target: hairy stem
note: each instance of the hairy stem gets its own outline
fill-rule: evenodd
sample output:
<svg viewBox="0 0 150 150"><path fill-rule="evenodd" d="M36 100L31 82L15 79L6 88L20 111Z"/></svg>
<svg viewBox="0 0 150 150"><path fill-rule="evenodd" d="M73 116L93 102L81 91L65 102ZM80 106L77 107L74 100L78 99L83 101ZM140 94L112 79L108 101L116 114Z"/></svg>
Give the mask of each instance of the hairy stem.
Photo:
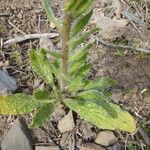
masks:
<svg viewBox="0 0 150 150"><path fill-rule="evenodd" d="M62 72L63 76L62 78L61 89L62 91L66 91L66 87L67 83L65 79L66 76L68 72L68 61L69 51L69 47L68 43L70 39L70 34L71 24L72 20L70 15L66 14L65 13L63 24L63 28L61 32L62 40Z"/></svg>

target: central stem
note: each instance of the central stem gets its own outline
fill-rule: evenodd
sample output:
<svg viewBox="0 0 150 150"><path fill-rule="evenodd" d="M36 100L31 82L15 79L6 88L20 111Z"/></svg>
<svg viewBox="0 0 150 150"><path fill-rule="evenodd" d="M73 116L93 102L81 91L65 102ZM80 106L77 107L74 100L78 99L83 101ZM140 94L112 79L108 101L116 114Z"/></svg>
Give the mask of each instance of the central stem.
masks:
<svg viewBox="0 0 150 150"><path fill-rule="evenodd" d="M70 39L70 34L71 24L71 20L72 20L70 15L66 14L65 14L63 23L63 27L61 32L62 40L62 75L63 73L62 82L61 89L62 91L66 91L67 80L66 82L65 77L67 76L68 70L68 61L69 51L69 47L68 43Z"/></svg>

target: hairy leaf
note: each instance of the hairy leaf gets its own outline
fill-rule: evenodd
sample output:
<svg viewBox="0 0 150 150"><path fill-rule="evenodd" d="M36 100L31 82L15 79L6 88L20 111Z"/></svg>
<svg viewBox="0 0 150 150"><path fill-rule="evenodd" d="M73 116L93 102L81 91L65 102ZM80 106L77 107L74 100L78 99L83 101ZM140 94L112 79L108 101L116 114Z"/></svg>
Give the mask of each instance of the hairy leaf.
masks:
<svg viewBox="0 0 150 150"><path fill-rule="evenodd" d="M68 86L69 91L74 92L74 91L77 92L77 91L82 90L83 86L84 86L84 82L81 80L83 80L82 77L79 76L77 77L76 78L71 80L69 85Z"/></svg>
<svg viewBox="0 0 150 150"><path fill-rule="evenodd" d="M38 91L34 91L33 95L36 100L43 100L51 98L51 93L47 90L36 90Z"/></svg>
<svg viewBox="0 0 150 150"><path fill-rule="evenodd" d="M73 8L76 4L77 0L70 0L70 2L69 0L65 6L65 10L66 12L71 13L71 12Z"/></svg>
<svg viewBox="0 0 150 150"><path fill-rule="evenodd" d="M71 69L70 67L69 73L71 74L75 72L82 66L85 64L87 56L86 52L80 59L75 61L71 64Z"/></svg>
<svg viewBox="0 0 150 150"><path fill-rule="evenodd" d="M95 0L83 0L85 1L81 0L81 2L79 6L78 5L78 10L76 9L77 10L74 15L76 16L80 16L80 15L88 10L89 10L90 7L94 1Z"/></svg>
<svg viewBox="0 0 150 150"><path fill-rule="evenodd" d="M84 29L84 28L88 23L93 13L93 11L91 11L88 13L80 19L79 20L72 29L71 32L71 37L75 36L76 35Z"/></svg>
<svg viewBox="0 0 150 150"><path fill-rule="evenodd" d="M84 89L85 90L92 89L105 90L111 87L116 84L116 81L108 77L101 77L95 80L88 80L88 81L85 86Z"/></svg>
<svg viewBox="0 0 150 150"><path fill-rule="evenodd" d="M80 50L71 55L69 59L69 62L77 61L82 58L80 57L84 57L83 56L88 54L88 48L89 50L92 46L92 44L88 44L87 46Z"/></svg>
<svg viewBox="0 0 150 150"><path fill-rule="evenodd" d="M82 43L85 42L83 41L89 37L89 35L90 35L95 32L99 30L98 28L93 28L87 32L83 33L83 34L76 37L76 36L69 41L69 47L70 51L72 51L76 48Z"/></svg>
<svg viewBox="0 0 150 150"><path fill-rule="evenodd" d="M88 100L92 99L99 100L108 100L108 97L107 97L101 92L95 89L93 89L89 90L83 91L79 93L78 94L77 96L81 99Z"/></svg>
<svg viewBox="0 0 150 150"><path fill-rule="evenodd" d="M95 0L83 0L85 1L81 0L72 0L68 2L65 8L66 12L70 13L71 14L75 17L77 17L81 15L82 13L87 11L88 9L89 11L89 8L93 2Z"/></svg>
<svg viewBox="0 0 150 150"><path fill-rule="evenodd" d="M62 25L60 21L56 18L52 9L51 6L50 2L48 0L44 0L44 4L43 4L47 14L49 20L52 21L57 28L60 29L62 28Z"/></svg>
<svg viewBox="0 0 150 150"><path fill-rule="evenodd" d="M7 96L0 96L0 114L13 114L11 115L23 114L28 113L39 107L42 104L40 103L34 99L34 97L32 96L20 93L20 94L11 95Z"/></svg>
<svg viewBox="0 0 150 150"><path fill-rule="evenodd" d="M75 76L76 79L78 76L82 77L82 79L86 78L87 77L89 72L91 68L91 64L85 64L85 65L80 67L77 71L73 73Z"/></svg>
<svg viewBox="0 0 150 150"><path fill-rule="evenodd" d="M121 110L121 108L119 106L112 103L105 102L105 109L104 106L104 101L102 101L103 102L101 106L101 100L98 104L97 101L87 100L82 102L81 100L67 99L66 98L65 103L71 110L72 110L76 112L82 117L86 120L89 121L98 127L102 129L116 130L120 129L119 130L130 132L135 132L136 130L135 120L133 118L128 112ZM108 108L106 107L109 106ZM107 109L109 110L106 110Z"/></svg>
<svg viewBox="0 0 150 150"><path fill-rule="evenodd" d="M61 79L61 70L60 65L61 63L59 59L56 59L53 63L52 65L51 63L51 68L52 72L60 83Z"/></svg>
<svg viewBox="0 0 150 150"><path fill-rule="evenodd" d="M45 104L41 107L39 108L37 112L32 121L32 122L29 127L34 128L39 128L37 127L41 126L50 119L50 117L54 110L54 105L50 103L46 103L48 104Z"/></svg>
<svg viewBox="0 0 150 150"><path fill-rule="evenodd" d="M48 49L47 54L48 54L57 59L60 59L61 57L61 55L59 51L49 50Z"/></svg>
<svg viewBox="0 0 150 150"><path fill-rule="evenodd" d="M29 50L30 63L33 69L42 79L47 81L50 85L52 83L53 79L51 68L51 65L47 58L46 54L44 50L31 50L30 52Z"/></svg>

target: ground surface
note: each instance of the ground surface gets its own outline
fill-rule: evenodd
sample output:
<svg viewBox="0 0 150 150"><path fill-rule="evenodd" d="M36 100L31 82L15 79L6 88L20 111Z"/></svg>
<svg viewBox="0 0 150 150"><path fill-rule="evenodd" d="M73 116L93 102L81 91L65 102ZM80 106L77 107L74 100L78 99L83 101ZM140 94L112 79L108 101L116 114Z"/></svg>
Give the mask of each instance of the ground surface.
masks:
<svg viewBox="0 0 150 150"><path fill-rule="evenodd" d="M150 15L148 8L150 9L150 4L145 1L139 4L134 2L123 1L120 8L119 4L114 4L118 9L113 9L112 4L108 1L105 0L101 1L97 0L94 5L94 16L91 22L99 25L101 20L98 20L102 15L111 19L117 16L117 20L122 19L129 20L122 15L121 12L127 10L140 18L144 24L140 26L139 23L135 23L135 21L130 21L126 25L119 28L114 27L108 32L102 34L104 35L96 35L91 38L96 44L95 48L90 53L90 60L93 66L92 78L99 76L109 76L118 81L117 86L112 89L114 93L112 97L115 103L119 104L124 108L128 110L132 113L143 130L138 132L134 135L123 133L114 132L118 139L118 140L114 145L105 149L120 149L115 145L119 145L121 149L127 149L131 150L142 149L146 150L150 149L145 138L150 137L150 55L140 52L123 49L119 47L114 49L103 45L97 40L102 39L112 44L126 45L130 45L134 47L140 47L144 49L149 49L150 39ZM56 31L52 24L48 22L45 14L41 6L41 0L0 0L0 13L6 13L6 17L0 17L0 35L3 41L20 35L20 36L33 33L41 33L56 32ZM6 49L2 49L0 52L0 68L8 71L10 75L16 79L19 87L18 92L22 91L27 93L31 93L33 89L46 86L43 82L34 75L29 66L27 55L27 50L30 48L39 48L39 40L34 40L24 43L18 44ZM53 121L38 129L32 130L35 145L36 143L48 143L52 141L65 149L66 149L64 145L69 143L69 139L72 135L72 133L65 135L60 133L57 128L57 122L61 117L62 110L55 116ZM78 130L82 136L77 135L77 147L83 142L93 142L95 137L100 130L97 129L90 124L90 125L79 119L78 120L76 125ZM0 139L12 124L16 116L4 116L0 115ZM58 8L61 4L60 0L54 2L54 8L58 16L61 18L61 10ZM25 117L27 122L30 122L31 114ZM66 137L66 142L61 140ZM52 40L54 44L57 38Z"/></svg>

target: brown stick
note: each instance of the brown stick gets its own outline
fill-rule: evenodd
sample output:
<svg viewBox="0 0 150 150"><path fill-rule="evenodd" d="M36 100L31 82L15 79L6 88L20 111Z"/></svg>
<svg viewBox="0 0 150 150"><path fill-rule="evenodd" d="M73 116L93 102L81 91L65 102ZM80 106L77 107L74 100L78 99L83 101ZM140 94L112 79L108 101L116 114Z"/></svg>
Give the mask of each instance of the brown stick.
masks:
<svg viewBox="0 0 150 150"><path fill-rule="evenodd" d="M26 33L21 30L11 22L10 21L9 19L8 21L9 25L11 25L14 29L22 34L22 35L26 35Z"/></svg>
<svg viewBox="0 0 150 150"><path fill-rule="evenodd" d="M25 42L23 41L29 40L38 39L42 37L46 37L45 36L50 38L54 38L58 36L60 34L56 33L46 33L42 34L33 34L22 36L23 37L18 37L11 39L8 40L3 43L3 47L5 47L6 48L18 43Z"/></svg>
<svg viewBox="0 0 150 150"><path fill-rule="evenodd" d="M9 17L10 15L6 13L2 13L1 12L0 17Z"/></svg>
<svg viewBox="0 0 150 150"><path fill-rule="evenodd" d="M111 48L119 48L131 50L135 50L140 52L144 52L145 53L150 54L150 49L138 48L131 46L117 45L111 43L107 43L107 42L100 39L98 39L98 43Z"/></svg>

